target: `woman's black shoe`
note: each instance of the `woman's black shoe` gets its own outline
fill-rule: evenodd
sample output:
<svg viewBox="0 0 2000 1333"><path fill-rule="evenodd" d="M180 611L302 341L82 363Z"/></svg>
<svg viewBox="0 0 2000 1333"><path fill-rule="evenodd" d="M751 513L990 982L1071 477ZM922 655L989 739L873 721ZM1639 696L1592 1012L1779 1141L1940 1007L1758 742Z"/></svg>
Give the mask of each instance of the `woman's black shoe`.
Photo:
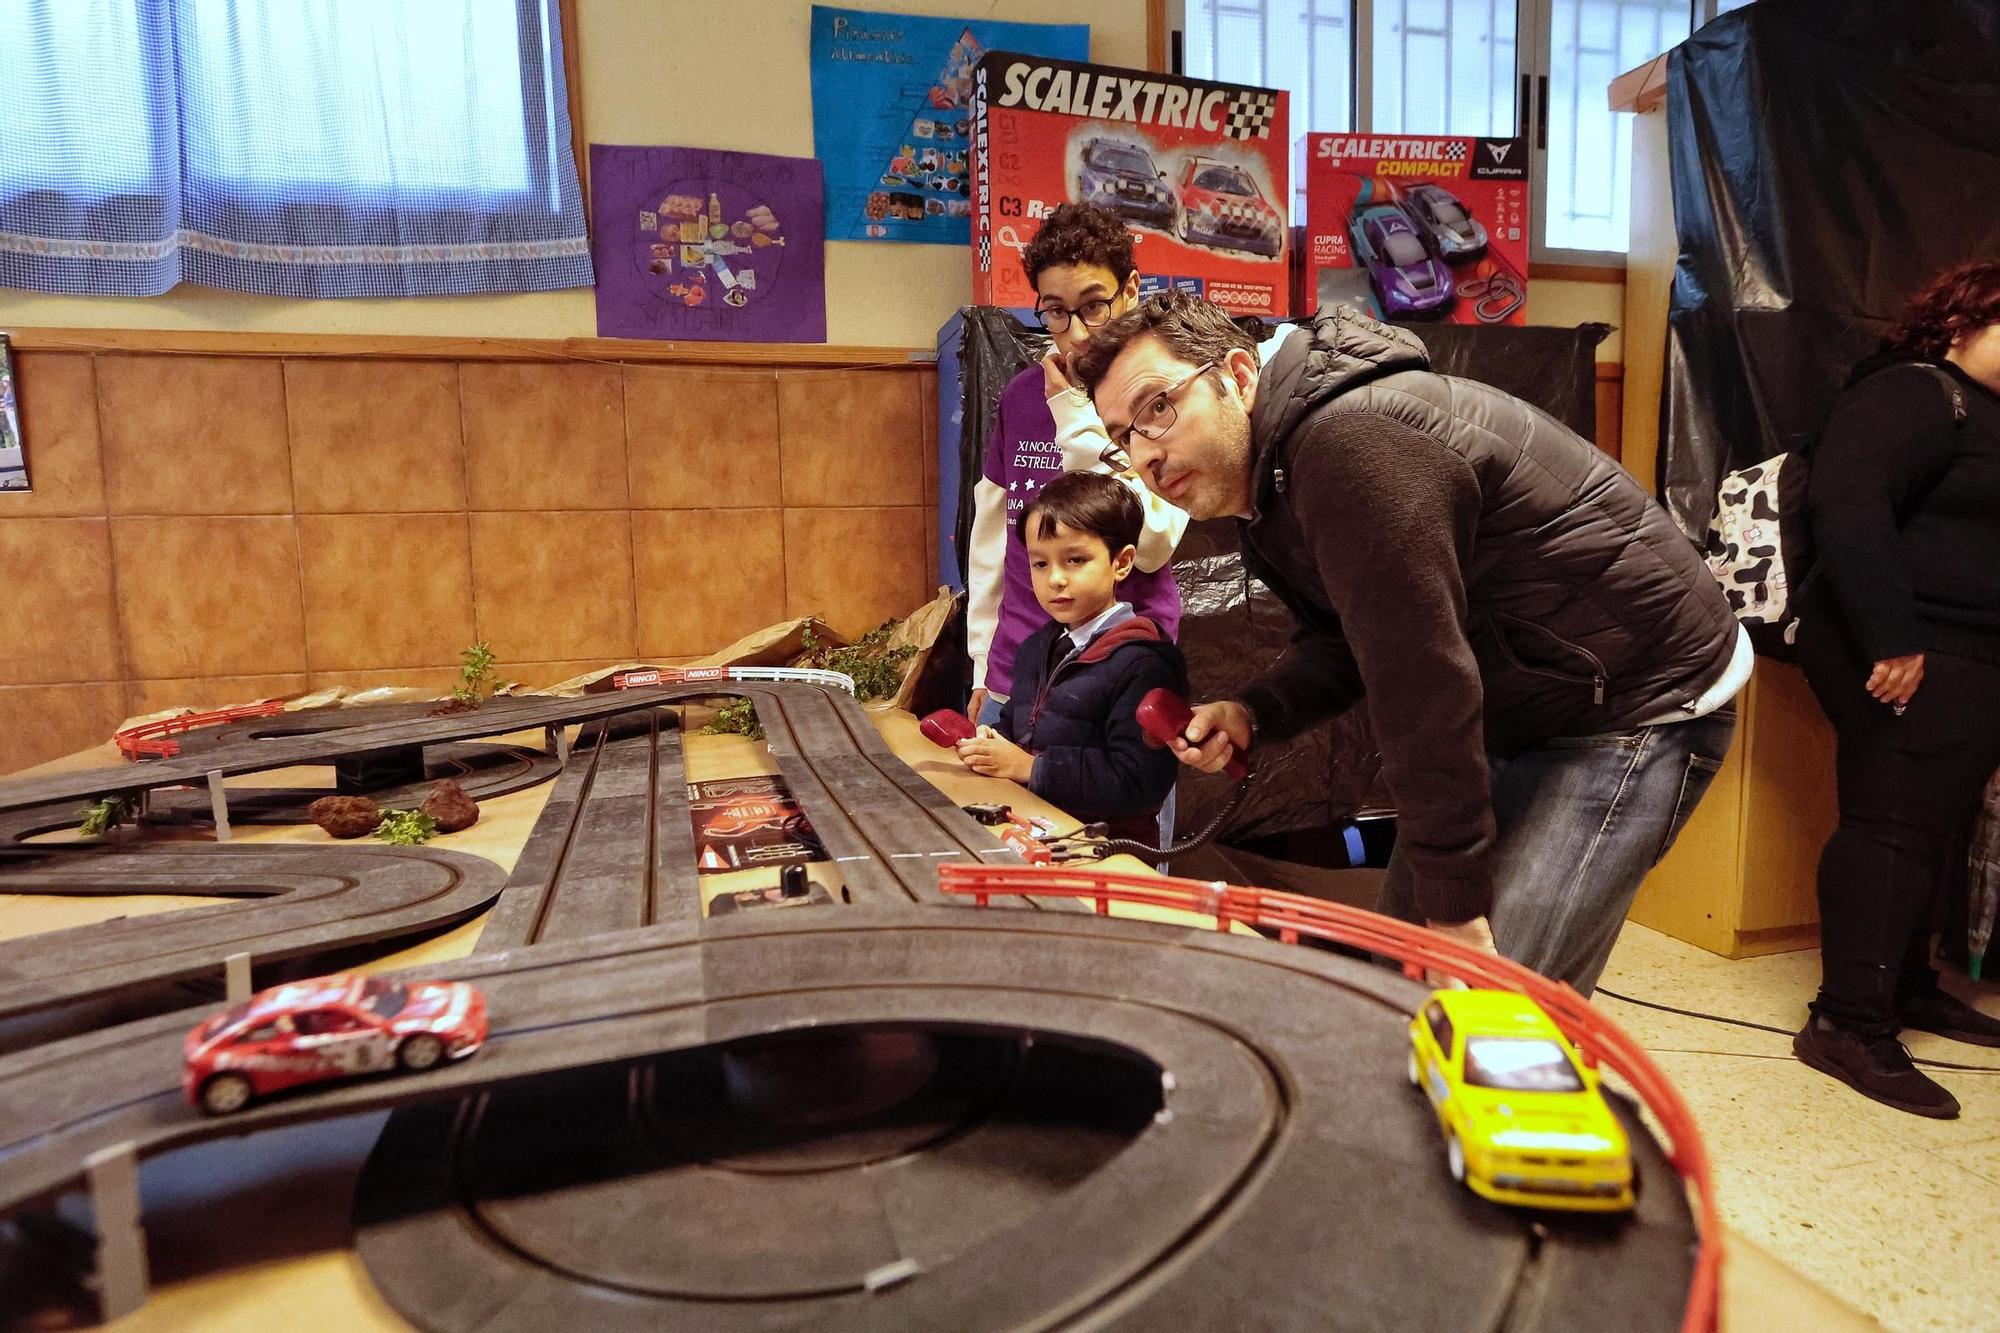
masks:
<svg viewBox="0 0 2000 1333"><path fill-rule="evenodd" d="M2000 1047L2000 1019L1985 1014L1938 987L1899 1005L1900 1020L1904 1027L1940 1035L1955 1041L1990 1047Z"/></svg>
<svg viewBox="0 0 2000 1333"><path fill-rule="evenodd" d="M1794 1052L1803 1063L1844 1083L1865 1096L1898 1110L1932 1118L1957 1119L1961 1107L1954 1096L1915 1067L1907 1052L1893 1036L1866 1037L1828 1022L1815 1014L1793 1039Z"/></svg>

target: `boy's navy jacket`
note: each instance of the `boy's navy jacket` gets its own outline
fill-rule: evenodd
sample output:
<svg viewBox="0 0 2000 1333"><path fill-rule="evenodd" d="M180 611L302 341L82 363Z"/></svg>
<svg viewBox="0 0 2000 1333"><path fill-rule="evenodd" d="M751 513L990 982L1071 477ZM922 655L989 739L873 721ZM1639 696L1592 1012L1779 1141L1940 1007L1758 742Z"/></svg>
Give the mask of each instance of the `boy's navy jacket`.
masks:
<svg viewBox="0 0 2000 1333"><path fill-rule="evenodd" d="M1014 662L1013 691L1001 713L999 731L1036 757L1029 789L1082 821L1111 823L1113 836L1129 836L1150 844L1158 831L1154 818L1174 786L1180 760L1169 750L1149 746L1135 716L1139 702L1150 689L1165 687L1185 696L1188 680L1183 655L1152 620L1135 614L1109 627L1050 671L1051 646L1064 627L1052 621L1025 640Z"/></svg>

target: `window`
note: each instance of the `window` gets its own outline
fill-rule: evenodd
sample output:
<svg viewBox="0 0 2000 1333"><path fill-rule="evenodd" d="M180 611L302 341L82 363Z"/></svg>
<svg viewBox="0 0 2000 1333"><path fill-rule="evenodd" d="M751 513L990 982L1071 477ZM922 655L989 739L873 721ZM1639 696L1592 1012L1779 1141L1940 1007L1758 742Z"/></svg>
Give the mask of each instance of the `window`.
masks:
<svg viewBox="0 0 2000 1333"><path fill-rule="evenodd" d="M1373 11L1373 82L1371 130L1386 133L1433 133L1482 136L1510 136L1516 132L1516 17L1514 0L1375 0Z"/></svg>
<svg viewBox="0 0 2000 1333"><path fill-rule="evenodd" d="M1584 1084L1561 1044L1553 1040L1524 1038L1478 1038L1469 1040L1465 1058L1464 1080L1467 1085L1506 1091L1537 1092L1582 1092Z"/></svg>
<svg viewBox="0 0 2000 1333"><path fill-rule="evenodd" d="M409 996L407 987L401 984L384 982L376 979L371 979L364 983L362 990L363 1003L367 1009L379 1017L386 1019L394 1017L402 1011L407 1004Z"/></svg>
<svg viewBox="0 0 2000 1333"><path fill-rule="evenodd" d="M383 296L588 286L592 279L570 132L555 0L10 0L0 6L0 86L9 89L9 134L0 137L0 285L64 292L151 295L186 281L282 296Z"/></svg>
<svg viewBox="0 0 2000 1333"><path fill-rule="evenodd" d="M1543 243L1549 249L1623 252L1628 244L1632 117L1609 111L1605 92L1612 79L1679 43L1689 35L1691 17L1687 0L1550 0L1545 172L1540 190Z"/></svg>
<svg viewBox="0 0 2000 1333"><path fill-rule="evenodd" d="M1285 88L1292 94L1292 134L1351 130L1484 136L1529 135L1535 159L1535 259L1621 262L1628 241L1631 118L1609 111L1605 94L1611 79L1684 40L1693 26L1750 0L1181 0L1184 67L1191 76ZM1303 220L1303 182L1296 193L1295 220ZM1303 154L1294 159L1302 178Z"/></svg>
<svg viewBox="0 0 2000 1333"><path fill-rule="evenodd" d="M1442 1058L1448 1061L1451 1056L1453 1033L1451 1024L1441 1005L1433 1001L1425 1011L1427 1021Z"/></svg>
<svg viewBox="0 0 2000 1333"><path fill-rule="evenodd" d="M355 1017L341 1010L326 1009L299 1014L295 1020L297 1029L300 1033L311 1036L348 1034L363 1030L363 1024Z"/></svg>

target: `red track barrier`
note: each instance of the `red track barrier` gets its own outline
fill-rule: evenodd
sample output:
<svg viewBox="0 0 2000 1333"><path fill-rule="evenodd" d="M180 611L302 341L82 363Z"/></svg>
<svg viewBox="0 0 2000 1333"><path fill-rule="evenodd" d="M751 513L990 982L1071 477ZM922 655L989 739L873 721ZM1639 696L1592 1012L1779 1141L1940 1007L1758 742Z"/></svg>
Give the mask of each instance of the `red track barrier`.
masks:
<svg viewBox="0 0 2000 1333"><path fill-rule="evenodd" d="M1220 931L1235 923L1276 931L1282 943L1295 943L1304 935L1357 947L1401 961L1406 975L1420 980L1427 969L1475 987L1511 991L1533 998L1576 1045L1585 1061L1617 1071L1654 1115L1667 1136L1667 1159L1696 1195L1701 1237L1682 1333L1712 1333L1716 1323L1721 1257L1721 1222L1709 1160L1690 1109L1643 1048L1570 987L1498 956L1473 949L1426 929L1363 910L1291 893L1211 882L1078 868L993 866L948 863L939 867L940 888L947 893L971 897L982 907L994 896L1059 896L1092 900L1101 916L1113 901L1182 909L1213 917Z"/></svg>
<svg viewBox="0 0 2000 1333"><path fill-rule="evenodd" d="M178 715L164 720L137 725L117 732L114 738L123 757L129 761L152 758L170 758L179 756L181 745L170 737L176 734L203 727L250 718L272 716L284 711L283 700L273 699L250 705Z"/></svg>

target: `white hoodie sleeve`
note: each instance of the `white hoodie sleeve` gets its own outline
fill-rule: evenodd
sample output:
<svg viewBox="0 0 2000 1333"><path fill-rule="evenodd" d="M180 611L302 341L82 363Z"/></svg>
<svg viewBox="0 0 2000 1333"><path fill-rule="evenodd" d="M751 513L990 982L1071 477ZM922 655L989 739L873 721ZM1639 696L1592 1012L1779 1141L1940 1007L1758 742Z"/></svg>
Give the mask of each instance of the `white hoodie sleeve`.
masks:
<svg viewBox="0 0 2000 1333"><path fill-rule="evenodd" d="M974 689L985 688L988 658L996 632L1004 584L1007 535L1007 509L1005 489L983 474L974 487L974 513L967 556L967 634Z"/></svg>
<svg viewBox="0 0 2000 1333"><path fill-rule="evenodd" d="M1120 470L1104 458L1111 441L1088 395L1080 389L1069 389L1047 400L1057 426L1056 439L1065 472L1091 470L1114 476L1131 489L1141 504L1145 520L1137 547L1137 569L1150 573L1169 563L1190 519L1186 513L1153 493L1136 473Z"/></svg>

